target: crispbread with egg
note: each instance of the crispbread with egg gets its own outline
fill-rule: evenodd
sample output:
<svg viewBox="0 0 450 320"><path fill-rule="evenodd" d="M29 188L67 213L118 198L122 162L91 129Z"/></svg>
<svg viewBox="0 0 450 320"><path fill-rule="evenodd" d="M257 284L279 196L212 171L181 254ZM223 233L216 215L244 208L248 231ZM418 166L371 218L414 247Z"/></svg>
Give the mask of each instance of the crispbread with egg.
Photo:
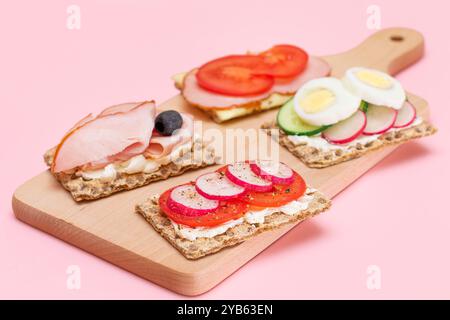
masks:
<svg viewBox="0 0 450 320"><path fill-rule="evenodd" d="M76 174L76 172L70 174L62 172L53 174L63 187L70 192L75 201L94 200L109 196L114 193L126 190L131 190L146 185L155 181L166 179L170 177L180 175L189 170L196 169L215 164L216 161L214 148L209 144L196 139L192 145L191 150L192 153L201 154L199 158L190 156L183 159L183 154L180 153L178 159L181 161L171 161L170 163L162 165L156 171L149 173L140 172L131 174L123 173L118 173L115 179L111 181L105 181L98 179L87 180ZM56 149L54 148L47 151L44 155L44 160L47 165L51 167Z"/></svg>
<svg viewBox="0 0 450 320"><path fill-rule="evenodd" d="M437 132L437 129L427 121L423 122L415 126L410 127L394 131L387 132L379 136L376 140L368 142L364 144L359 143L355 146L348 147L347 149L340 149L324 151L320 149L307 145L306 143L295 145L282 130L279 130L279 143L286 148L308 166L312 168L323 168L338 164L346 161L360 157L371 151L379 149L386 146L398 144L411 140L431 135ZM262 126L263 129L278 129L276 123L267 123ZM267 134L271 134L272 130L266 130Z"/></svg>
<svg viewBox="0 0 450 320"><path fill-rule="evenodd" d="M188 259L198 259L207 255L215 253L225 248L236 245L250 239L263 232L275 229L287 224L300 222L306 219L314 216L326 210L330 207L331 203L324 195L317 191L313 190L309 194L314 197L309 204L308 208L294 215L288 215L278 212L265 217L264 223L258 224L252 224L244 222L228 229L225 233L209 238L198 238L193 241L178 236L172 223L160 209L158 203L159 196L154 196L150 198L143 203L136 206L136 212L142 215L152 226L163 237L169 242L184 256Z"/></svg>

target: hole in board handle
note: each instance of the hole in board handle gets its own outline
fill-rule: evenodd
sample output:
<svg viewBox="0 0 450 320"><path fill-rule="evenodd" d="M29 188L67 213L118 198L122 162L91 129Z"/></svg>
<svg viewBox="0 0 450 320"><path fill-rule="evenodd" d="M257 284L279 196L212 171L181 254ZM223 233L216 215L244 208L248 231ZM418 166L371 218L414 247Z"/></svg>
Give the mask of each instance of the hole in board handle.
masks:
<svg viewBox="0 0 450 320"><path fill-rule="evenodd" d="M401 42L405 40L403 36L399 35L392 35L390 38L391 41L396 42Z"/></svg>

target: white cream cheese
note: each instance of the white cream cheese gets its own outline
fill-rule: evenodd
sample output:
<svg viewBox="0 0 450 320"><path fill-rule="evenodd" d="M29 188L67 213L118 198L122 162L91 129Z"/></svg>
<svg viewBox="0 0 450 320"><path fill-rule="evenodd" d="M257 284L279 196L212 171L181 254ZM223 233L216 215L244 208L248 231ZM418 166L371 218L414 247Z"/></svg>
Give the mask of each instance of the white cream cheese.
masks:
<svg viewBox="0 0 450 320"><path fill-rule="evenodd" d="M276 212L281 212L288 215L294 215L308 208L310 202L315 196L308 194L306 194L299 199L288 203L280 207L270 208L266 208L262 210L258 211L250 211L246 213L244 217L246 222L253 224L259 224L264 223L265 217L270 215Z"/></svg>
<svg viewBox="0 0 450 320"><path fill-rule="evenodd" d="M317 190L310 188L308 188L303 196L300 198L280 207L269 208L259 211L249 211L241 218L236 220L232 220L219 226L210 228L202 227L198 227L194 228L178 224L172 221L171 221L178 236L193 241L198 238L211 238L217 235L225 233L229 229L244 222L251 224L259 224L264 223L265 217L277 212L281 212L288 215L294 215L308 208L309 204L314 198L313 194Z"/></svg>
<svg viewBox="0 0 450 320"><path fill-rule="evenodd" d="M199 238L211 238L217 235L225 233L229 229L244 222L244 218L239 218L241 219L232 220L225 223L216 227L211 228L201 227L192 228L178 224L172 221L172 223L176 233L181 237L193 241Z"/></svg>
<svg viewBox="0 0 450 320"><path fill-rule="evenodd" d="M376 141L381 134L367 135L361 135L354 140L346 144L339 145L330 143L319 134L314 136L304 136L288 135L288 139L295 145L306 144L310 146L323 151L338 150L344 150L349 148L354 147L358 144L364 145L372 141ZM418 116L409 126L402 128L392 128L386 132L393 132L409 128L420 124L423 120Z"/></svg>
<svg viewBox="0 0 450 320"><path fill-rule="evenodd" d="M157 171L160 167L176 160L181 152L189 151L192 147L192 141L190 141L173 149L171 153L168 155L159 159L147 159L142 155L138 155L122 163L118 163L110 164L101 169L85 171L84 169L79 172L84 179L89 180L97 179L107 181L111 181L115 179L118 173L125 173L130 174L142 172L147 173L151 173Z"/></svg>
<svg viewBox="0 0 450 320"><path fill-rule="evenodd" d="M82 177L87 180L99 179L107 181L111 181L115 179L117 175L117 172L115 168L114 169L114 164L110 164L105 167L101 169L88 171L83 171L82 173Z"/></svg>
<svg viewBox="0 0 450 320"><path fill-rule="evenodd" d="M288 135L288 139L296 145L307 144L307 145L323 151L326 151L342 149L346 149L352 146L356 146L358 143L363 144L376 140L380 135L374 135L366 136L362 135L358 137L354 140L346 144L340 144L342 145L334 144L330 143L319 135L315 136L298 136Z"/></svg>

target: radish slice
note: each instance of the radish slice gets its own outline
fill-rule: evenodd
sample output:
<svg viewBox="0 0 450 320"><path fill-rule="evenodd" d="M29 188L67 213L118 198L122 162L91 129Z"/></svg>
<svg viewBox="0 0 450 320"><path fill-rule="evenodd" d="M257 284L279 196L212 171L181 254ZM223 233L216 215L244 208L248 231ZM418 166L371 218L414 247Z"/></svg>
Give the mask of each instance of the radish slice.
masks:
<svg viewBox="0 0 450 320"><path fill-rule="evenodd" d="M393 126L395 128L402 128L408 126L413 123L416 117L416 110L414 106L410 103L406 101L398 112L396 120Z"/></svg>
<svg viewBox="0 0 450 320"><path fill-rule="evenodd" d="M215 200L208 199L199 194L196 190L195 186L191 184L186 184L174 188L171 192L167 202L168 207L172 210L180 214L188 216L201 216L214 211L219 207L219 201Z"/></svg>
<svg viewBox="0 0 450 320"><path fill-rule="evenodd" d="M352 141L358 137L364 130L366 126L367 120L366 116L364 112L358 109L351 117L337 123L324 131L321 135L329 142L335 144L344 144Z"/></svg>
<svg viewBox="0 0 450 320"><path fill-rule="evenodd" d="M380 134L385 132L391 128L394 124L396 120L397 114L397 110L387 107L383 106L379 106L370 104L366 113L367 123L365 128L363 134L367 135Z"/></svg>
<svg viewBox="0 0 450 320"><path fill-rule="evenodd" d="M249 163L243 162L239 162L227 166L227 169L225 173L228 179L234 183L247 189L248 190L258 192L266 192L272 190L272 182L264 179L256 174L252 171Z"/></svg>
<svg viewBox="0 0 450 320"><path fill-rule="evenodd" d="M198 193L206 198L216 200L226 200L231 199L237 197L245 192L245 188L235 184L229 180L226 176L218 172L213 172L202 175L198 178L195 183L195 187Z"/></svg>
<svg viewBox="0 0 450 320"><path fill-rule="evenodd" d="M294 180L294 174L293 170L283 163L269 160L259 160L261 161L256 161L250 164L251 170L256 174L267 180L269 180L276 184L291 184Z"/></svg>

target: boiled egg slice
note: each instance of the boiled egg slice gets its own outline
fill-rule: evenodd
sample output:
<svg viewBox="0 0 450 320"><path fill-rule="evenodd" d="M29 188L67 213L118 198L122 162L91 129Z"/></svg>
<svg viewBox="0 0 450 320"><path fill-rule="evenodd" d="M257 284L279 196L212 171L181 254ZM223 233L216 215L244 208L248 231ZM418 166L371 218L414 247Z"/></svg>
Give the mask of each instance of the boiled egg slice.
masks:
<svg viewBox="0 0 450 320"><path fill-rule="evenodd" d="M360 67L356 67L347 70L343 79L344 84L348 90L366 102L376 105L389 107L398 110L403 106L406 96L405 92L400 82L384 72L372 69Z"/></svg>
<svg viewBox="0 0 450 320"><path fill-rule="evenodd" d="M341 80L334 78L327 77L312 80L308 82L299 89L294 97L294 108L299 117L305 122L312 125L321 126L334 124L349 117L358 110L361 99L346 90Z"/></svg>

